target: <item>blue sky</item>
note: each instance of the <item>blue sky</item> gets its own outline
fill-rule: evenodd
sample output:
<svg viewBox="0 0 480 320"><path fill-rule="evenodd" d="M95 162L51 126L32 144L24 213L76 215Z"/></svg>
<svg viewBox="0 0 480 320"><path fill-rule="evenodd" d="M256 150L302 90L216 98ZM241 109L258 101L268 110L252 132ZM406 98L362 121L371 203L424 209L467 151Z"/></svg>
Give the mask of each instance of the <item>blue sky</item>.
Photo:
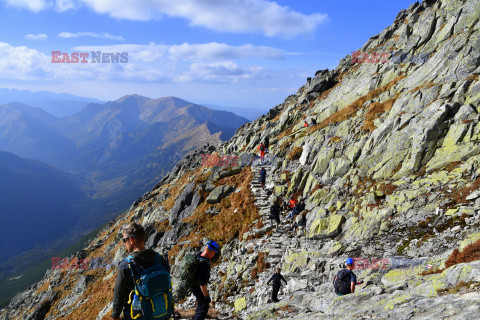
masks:
<svg viewBox="0 0 480 320"><path fill-rule="evenodd" d="M340 59L363 46L366 41L392 23L398 12L412 4L414 0L313 1L216 0L0 0L0 87L41 91L62 92L105 100L114 100L124 95L136 93L150 97L176 96L193 102L229 106L268 109L280 103L289 95L296 92L316 70L335 67ZM100 51L107 53L128 52L128 63L94 63L87 63L51 63L51 50L64 53Z"/></svg>

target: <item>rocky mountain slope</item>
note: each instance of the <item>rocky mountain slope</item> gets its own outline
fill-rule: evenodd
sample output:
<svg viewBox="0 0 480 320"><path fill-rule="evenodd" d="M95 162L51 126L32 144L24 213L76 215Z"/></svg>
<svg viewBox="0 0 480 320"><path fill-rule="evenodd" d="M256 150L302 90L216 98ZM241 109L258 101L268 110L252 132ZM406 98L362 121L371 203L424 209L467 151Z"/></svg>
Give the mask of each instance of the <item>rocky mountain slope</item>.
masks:
<svg viewBox="0 0 480 320"><path fill-rule="evenodd" d="M187 250L200 247L207 238L219 241L223 246L221 259L215 263L211 288L216 305L210 315L223 319L333 319L344 318L367 319L465 319L478 317L480 270L479 255L480 165L480 80L480 0L427 0L413 5L399 13L393 24L367 42L358 53L344 58L334 70L321 70L293 95L263 117L242 126L228 142L198 150L183 158L167 176L123 214L106 226L86 248L65 261L63 268L48 271L43 280L15 298L0 314L5 319L108 319L115 276L114 264L125 255L118 232L122 224L132 221L143 222L149 235L147 244L161 251L168 251L171 263L178 262ZM275 226L268 219L269 205L277 198L288 199L291 195L305 199L306 210L292 221ZM339 297L334 294L331 282L346 257L356 257L356 277L365 281L354 294ZM269 303L266 282L276 267L280 267L289 284L281 293L279 303ZM264 164L255 155L258 144L268 135L272 144ZM257 183L260 166L267 167L267 184L264 190ZM183 313L193 306L193 300L189 299L176 306ZM73 259L83 259L85 269L72 267ZM390 53L389 60L382 64L377 57L386 52ZM313 117L317 125L304 126Z"/></svg>

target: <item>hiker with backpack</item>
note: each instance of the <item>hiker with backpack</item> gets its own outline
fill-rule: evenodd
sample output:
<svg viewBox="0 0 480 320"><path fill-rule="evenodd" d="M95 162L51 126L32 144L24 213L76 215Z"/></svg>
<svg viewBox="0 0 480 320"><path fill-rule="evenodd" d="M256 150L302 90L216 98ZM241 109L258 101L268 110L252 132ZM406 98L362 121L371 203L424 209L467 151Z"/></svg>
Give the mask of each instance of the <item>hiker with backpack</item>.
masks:
<svg viewBox="0 0 480 320"><path fill-rule="evenodd" d="M125 320L135 319L140 320L149 320L154 319L163 320L170 319L173 313L173 306L171 288L170 267L166 258L153 250L145 248L145 229L139 224L133 223L122 227L123 242L126 250L129 254L127 258L123 260L119 263L114 291L112 319L118 320L123 310Z"/></svg>
<svg viewBox="0 0 480 320"><path fill-rule="evenodd" d="M262 189L265 189L266 175L266 169L262 167L260 171L260 175L259 180Z"/></svg>
<svg viewBox="0 0 480 320"><path fill-rule="evenodd" d="M270 213L269 218L277 223L277 227L280 222L281 206L279 205L279 201L281 200L277 199L279 200L274 201L273 205L270 208Z"/></svg>
<svg viewBox="0 0 480 320"><path fill-rule="evenodd" d="M210 279L211 266L210 261L215 255L220 253L220 247L214 240L209 240L202 253L198 253L192 266L187 267L190 271L192 273L187 284L190 286L190 290L195 297L197 302L197 305L194 320L204 320L207 316L211 300L207 286Z"/></svg>
<svg viewBox="0 0 480 320"><path fill-rule="evenodd" d="M260 160L263 164L265 152L266 147L265 146L263 143L260 143L259 148L258 146L260 153Z"/></svg>
<svg viewBox="0 0 480 320"><path fill-rule="evenodd" d="M354 261L351 257L346 260L346 268L339 271L334 279L333 284L334 284L335 292L338 296L342 296L347 294L354 293L356 284L360 284L364 282L357 282L357 276L353 273L354 265Z"/></svg>
<svg viewBox="0 0 480 320"><path fill-rule="evenodd" d="M287 282L281 273L280 274L281 269L277 267L277 272L273 274L271 278L268 280L267 284L268 286L271 281L272 283L272 294L271 298L273 302L279 302L278 297L278 293L281 286L281 281L284 281L286 285L287 283Z"/></svg>
<svg viewBox="0 0 480 320"><path fill-rule="evenodd" d="M266 136L264 140L265 150L267 152L269 152L269 144L270 144L268 136L267 138Z"/></svg>

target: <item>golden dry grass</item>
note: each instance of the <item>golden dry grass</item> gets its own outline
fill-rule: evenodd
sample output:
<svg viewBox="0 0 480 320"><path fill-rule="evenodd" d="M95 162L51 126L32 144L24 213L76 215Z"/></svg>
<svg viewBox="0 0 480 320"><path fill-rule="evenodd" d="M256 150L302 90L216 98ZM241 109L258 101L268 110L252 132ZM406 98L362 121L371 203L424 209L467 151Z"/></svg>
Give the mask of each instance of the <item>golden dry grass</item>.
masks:
<svg viewBox="0 0 480 320"><path fill-rule="evenodd" d="M339 137L336 136L329 139L329 144L333 143L337 143L342 141L343 140Z"/></svg>
<svg viewBox="0 0 480 320"><path fill-rule="evenodd" d="M301 147L295 147L288 153L287 158L289 160L298 160L300 157L303 151L303 148Z"/></svg>
<svg viewBox="0 0 480 320"><path fill-rule="evenodd" d="M251 169L247 166L238 174L218 180L218 185L232 185L237 189L242 188L239 192L235 192L226 198L222 199L220 203L213 205L221 212L217 215L213 216L206 213L207 209L213 206L205 202L201 203L192 216L183 221L192 225L194 229L189 236L183 238L178 242L191 241L189 246L194 247L199 246L204 237L215 240L222 245L235 238L242 239L244 233L250 229L253 222L259 218L258 211L254 203L255 199L249 187L252 179ZM173 260L177 252L181 249L179 245L175 245L170 252L169 255Z"/></svg>
<svg viewBox="0 0 480 320"><path fill-rule="evenodd" d="M268 254L268 252L259 252L256 259L256 263L255 267L251 270L251 275L252 279L258 279L258 275L264 271L266 269L270 267L270 264L265 261L265 259Z"/></svg>
<svg viewBox="0 0 480 320"><path fill-rule="evenodd" d="M88 298L88 302L79 303L72 313L66 316L61 316L57 319L65 320L78 319L95 319L96 317L105 306L107 304L113 299L113 292L115 284L116 277L115 276L103 282L102 274L97 274L97 280L93 284L89 284L87 289L85 293L79 298L78 302Z"/></svg>
<svg viewBox="0 0 480 320"><path fill-rule="evenodd" d="M364 125L362 129L366 132L372 132L377 128L374 124L374 120L380 115L391 110L394 104L401 93L397 93L393 98L383 102L376 102L371 104L368 108L368 110L365 115Z"/></svg>

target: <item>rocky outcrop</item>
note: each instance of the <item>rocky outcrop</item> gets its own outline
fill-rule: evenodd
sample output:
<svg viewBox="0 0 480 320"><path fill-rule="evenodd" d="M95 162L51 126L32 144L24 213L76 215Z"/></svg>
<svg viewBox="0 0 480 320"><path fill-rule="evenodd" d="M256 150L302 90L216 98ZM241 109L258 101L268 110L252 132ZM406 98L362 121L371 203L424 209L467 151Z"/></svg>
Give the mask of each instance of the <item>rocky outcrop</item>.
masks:
<svg viewBox="0 0 480 320"><path fill-rule="evenodd" d="M217 187L211 191L210 195L207 197L206 201L211 204L214 204L219 202L230 193L234 190L234 188L230 186L226 185L222 186Z"/></svg>

